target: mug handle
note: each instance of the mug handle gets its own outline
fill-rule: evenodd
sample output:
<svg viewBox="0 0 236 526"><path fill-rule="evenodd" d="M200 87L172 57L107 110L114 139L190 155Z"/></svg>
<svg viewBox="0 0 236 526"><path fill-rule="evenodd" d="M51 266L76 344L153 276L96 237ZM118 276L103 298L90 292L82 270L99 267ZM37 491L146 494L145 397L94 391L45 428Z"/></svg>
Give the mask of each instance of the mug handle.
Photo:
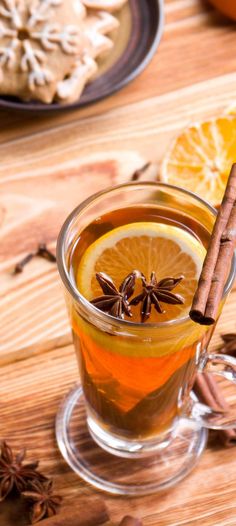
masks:
<svg viewBox="0 0 236 526"><path fill-rule="evenodd" d="M187 414L183 415L185 417L189 420L205 428L217 430L229 429L235 427L236 427L236 412L230 409L228 410L223 410L216 411L209 406L195 400L195 397L191 397L187 410ZM226 379L235 385L236 385L236 359L228 355L214 354L207 354L202 358L198 372L201 374L205 372L220 376Z"/></svg>

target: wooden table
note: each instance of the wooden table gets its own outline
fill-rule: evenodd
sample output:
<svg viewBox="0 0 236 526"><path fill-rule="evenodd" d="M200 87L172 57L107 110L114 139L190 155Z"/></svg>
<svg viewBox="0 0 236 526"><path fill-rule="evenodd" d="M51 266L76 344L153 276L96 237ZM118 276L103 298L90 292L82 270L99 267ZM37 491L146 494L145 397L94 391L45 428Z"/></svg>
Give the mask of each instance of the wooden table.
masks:
<svg viewBox="0 0 236 526"><path fill-rule="evenodd" d="M93 191L128 180L132 172L147 160L159 163L171 140L180 129L192 121L223 112L236 98L236 48L235 25L223 19L206 3L196 0L165 0L166 17L164 37L152 62L143 74L123 91L100 103L85 109L72 112L38 116L1 112L0 155L0 221L1 231L0 254L0 350L1 376L0 387L1 437L8 439L14 447L27 446L30 458L41 458L41 466L47 474L54 476L57 489L65 497L93 496L98 493L71 472L59 454L54 437L54 419L60 400L77 379L77 369L60 281L55 266L39 258L32 261L23 274L12 276L12 269L19 259L37 246L38 242L45 241L54 249L59 228L70 210ZM139 499L124 499L104 496L113 523L127 512L142 517L145 526L210 525L236 525L235 493L236 489L236 450L223 450L217 447L206 449L197 469L184 481L168 493ZM218 347L220 332L235 331L236 290L234 290L226 306L211 347ZM235 399L235 390L228 386L227 393L231 400Z"/></svg>

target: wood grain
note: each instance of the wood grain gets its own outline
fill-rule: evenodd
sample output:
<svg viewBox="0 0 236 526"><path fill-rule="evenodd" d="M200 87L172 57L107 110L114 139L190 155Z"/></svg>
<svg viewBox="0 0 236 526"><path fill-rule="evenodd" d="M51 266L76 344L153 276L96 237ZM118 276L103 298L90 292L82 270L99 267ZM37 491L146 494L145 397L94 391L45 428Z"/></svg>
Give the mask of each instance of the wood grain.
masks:
<svg viewBox="0 0 236 526"><path fill-rule="evenodd" d="M40 457L43 470L55 477L56 487L66 498L93 498L97 493L74 475L62 460L55 444L54 419L60 400L77 379L77 369L64 302L63 294L56 267L45 260L34 259L21 275L13 276L12 271L16 262L29 251L34 250L39 242L45 241L55 251L56 238L62 223L70 211L83 199L96 190L128 180L133 171L143 165L146 160L152 160L158 165L166 149L177 133L190 122L223 112L236 98L235 41L235 25L219 16L208 3L200 0L165 0L166 19L164 36L159 49L150 65L141 76L119 93L89 108L57 115L35 116L1 111L0 150L0 356L0 401L1 419L0 436L10 439L13 446L26 445L29 449L29 458ZM142 518L145 526L228 526L236 524L235 497L235 456L232 450L224 450L211 446L204 454L198 468L184 481L171 491L160 496L131 499L105 497L113 523L117 523L125 513ZM212 348L218 348L221 333L236 331L235 313L236 293L234 289L227 303L212 342ZM235 402L235 389L227 385L225 393L231 402ZM1 522L1 509L0 505L0 526L10 526Z"/></svg>
<svg viewBox="0 0 236 526"><path fill-rule="evenodd" d="M98 493L75 475L62 459L55 443L54 426L55 416L62 398L79 378L73 345L52 350L17 363L2 366L0 373L1 427L1 435L10 441L11 445L16 448L27 446L29 459L40 458L40 468L47 474L54 477L56 490L62 494L66 502L72 497L76 499L92 498ZM236 463L234 450L224 450L212 444L205 452L198 466L190 476L169 492L159 495L136 499L123 499L103 495L112 520L115 524L125 513L143 518L145 526L186 526L202 524L210 526L231 525L236 520L234 499L235 489L235 473ZM236 404L236 391L227 387L225 391L232 404ZM222 326L228 315L225 311L221 321ZM230 298L228 307L233 306L233 297Z"/></svg>
<svg viewBox="0 0 236 526"><path fill-rule="evenodd" d="M36 349L44 341L47 347L54 345L54 340L62 337L62 327L57 327L65 317L65 310L61 318L57 307L54 321L55 311L45 310L45 327L41 320L41 331L35 329L38 301L30 296L39 288L41 301L62 306L62 298L57 276L48 262L34 261L22 275L12 277L12 267L27 252L35 249L38 242L47 241L54 247L59 229L69 212L80 202L94 191L128 180L134 170L143 165L147 159L158 164L172 139L181 128L192 121L223 111L233 99L235 91L236 72L227 79L227 90L225 87L226 77L222 77L133 104L109 111L103 115L69 123L45 130L39 130L28 136L10 140L0 146L1 163L0 170L1 206L0 285L0 311L7 320L11 317L14 336L9 338L9 325L2 325L1 339L8 340L8 357L26 348ZM21 293L22 311L26 321L23 332L20 323L14 324L18 293ZM209 91L214 92L214 97L207 98Z"/></svg>

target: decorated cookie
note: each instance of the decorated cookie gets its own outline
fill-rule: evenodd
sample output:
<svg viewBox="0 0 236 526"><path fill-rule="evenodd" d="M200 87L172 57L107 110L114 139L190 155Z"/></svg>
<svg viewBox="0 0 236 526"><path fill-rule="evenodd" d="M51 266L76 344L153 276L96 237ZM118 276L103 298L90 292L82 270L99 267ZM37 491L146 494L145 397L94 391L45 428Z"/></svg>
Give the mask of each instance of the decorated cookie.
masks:
<svg viewBox="0 0 236 526"><path fill-rule="evenodd" d="M96 58L105 51L109 51L113 46L113 41L106 35L119 26L118 19L110 13L124 4L127 0L82 1L78 0L0 0L0 94L15 96L27 101L32 100L39 100L50 104L54 99L62 103L70 103L78 100L86 84L93 76L97 70Z"/></svg>
<svg viewBox="0 0 236 526"><path fill-rule="evenodd" d="M86 7L92 8L112 11L120 9L126 2L128 0L84 0L83 2Z"/></svg>

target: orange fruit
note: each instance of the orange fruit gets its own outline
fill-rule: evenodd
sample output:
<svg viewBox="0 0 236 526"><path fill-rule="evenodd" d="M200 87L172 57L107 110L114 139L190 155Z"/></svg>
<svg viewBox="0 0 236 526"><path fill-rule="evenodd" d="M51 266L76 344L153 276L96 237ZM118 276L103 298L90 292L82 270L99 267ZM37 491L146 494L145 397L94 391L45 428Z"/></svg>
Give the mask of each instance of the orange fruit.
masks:
<svg viewBox="0 0 236 526"><path fill-rule="evenodd" d="M174 141L164 159L161 168L163 180L167 182L187 189L194 192L209 202L214 206L219 206L222 200L225 188L232 164L236 161L236 116L226 115L200 123L194 124L183 131Z"/></svg>
<svg viewBox="0 0 236 526"><path fill-rule="evenodd" d="M184 305L161 304L166 313L158 314L154 308L150 318L150 322L161 322L186 316L190 308L192 299L205 255L205 249L198 239L188 232L175 226L151 222L136 222L115 228L98 239L86 250L80 262L77 274L77 286L81 293L89 300L93 299L103 294L95 276L97 272L104 272L112 278L117 287L130 272L137 269L145 275L148 281L152 271L156 272L157 281L167 277L178 277L184 274L184 278L172 292L182 295L184 299ZM140 321L140 305L133 308L133 317L131 321ZM141 280L137 280L135 295L141 293Z"/></svg>
<svg viewBox="0 0 236 526"><path fill-rule="evenodd" d="M236 4L235 0L210 0L211 4L215 7L225 15L231 18L236 20Z"/></svg>
<svg viewBox="0 0 236 526"><path fill-rule="evenodd" d="M150 356L146 355L133 356L132 351L127 355L120 356L119 347L117 349L117 342L110 342L110 349L105 348L103 342L99 344L86 333L81 333L79 335L83 348L88 349L92 349L92 352L88 352L84 355L87 369L92 376L96 378L99 372L106 376L110 376L115 375L116 382L120 383L123 389L126 388L130 392L123 391L119 405L124 409L128 409L131 407L124 407L128 404L132 407L134 403L131 397L131 389L133 392L133 397L142 391L144 396L149 392L151 392L162 386L171 376L175 371L179 369L189 360L195 355L195 348L187 347L181 349L181 352L174 353L170 359L169 353L163 356L156 357L156 360L150 359ZM116 352L111 352L111 348L116 350Z"/></svg>
<svg viewBox="0 0 236 526"><path fill-rule="evenodd" d="M78 267L76 277L77 285L83 296L90 300L101 295L101 290L95 277L95 272L105 272L110 276L118 287L125 276L135 269L142 271L148 278L152 270L156 271L157 279L169 276L178 277L183 274L185 278L174 290L183 296L185 301L184 305L162 305L166 310L166 314L159 314L153 309L149 322L161 322L177 318L182 322L178 324L163 323L152 330L149 323L144 323L140 333L135 324L131 329L130 325L115 333L113 327L108 324L106 329L98 323L89 323L73 309L72 322L74 332L78 334L88 370L94 375L99 375L102 370L106 377L115 377L128 391L122 391L122 404L135 405L132 396L141 398L154 389L166 382L171 375L196 354L196 343L201 339L207 328L196 324L186 317L190 306L205 255L205 249L198 239L190 233L175 226L151 222L138 222L128 224L114 229L102 236L89 246L83 255ZM140 322L140 306L132 307L133 317L129 321ZM140 284L137 278L134 295L138 293Z"/></svg>

